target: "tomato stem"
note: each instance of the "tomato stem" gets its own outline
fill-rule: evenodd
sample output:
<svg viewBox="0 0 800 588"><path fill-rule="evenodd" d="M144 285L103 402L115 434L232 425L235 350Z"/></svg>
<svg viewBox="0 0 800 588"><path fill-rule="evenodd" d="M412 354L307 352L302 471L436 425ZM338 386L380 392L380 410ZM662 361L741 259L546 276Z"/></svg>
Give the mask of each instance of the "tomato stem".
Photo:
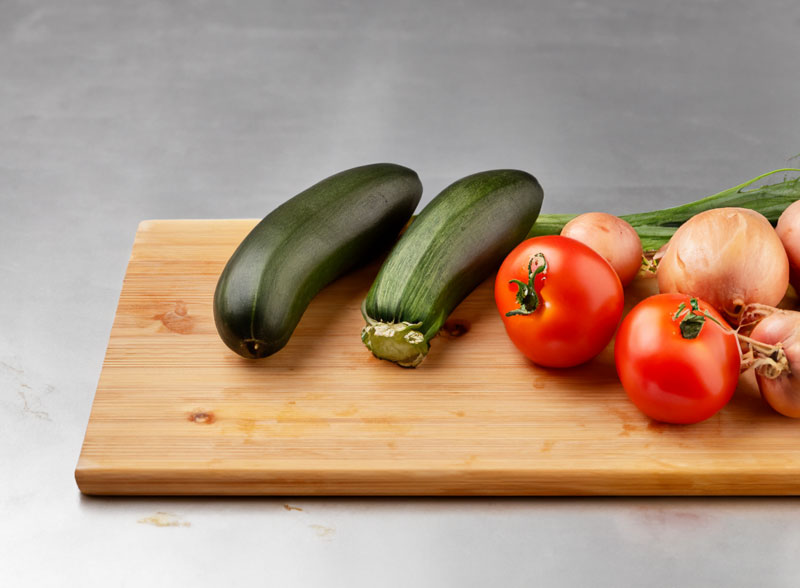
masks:
<svg viewBox="0 0 800 588"><path fill-rule="evenodd" d="M540 252L530 258L528 265L528 282L526 283L516 279L509 280L509 284L516 284L518 287L516 298L519 308L513 310L506 313L507 317L518 315L530 315L538 308L540 300L535 288L535 279L539 274L543 274L547 269L547 262L542 252ZM536 258L541 258L541 263L534 268L533 264Z"/></svg>
<svg viewBox="0 0 800 588"><path fill-rule="evenodd" d="M706 318L711 320L724 329L725 328L720 321L706 311L699 310L699 304L696 298L692 297L689 302L690 306L689 308L682 302L673 318L674 321L683 316L679 325L682 337L686 339L694 339L698 337L705 323Z"/></svg>
<svg viewBox="0 0 800 588"><path fill-rule="evenodd" d="M792 372L782 343L771 345L755 340L743 334L740 329L751 329L764 318L775 312L783 312L774 308L759 304L748 305L742 315L750 317L751 321L745 321L735 331L705 311L701 312L696 298L691 298L689 309L684 302L680 304L673 318L675 320L683 316L680 325L681 333L684 338L691 339L698 337L706 318L710 319L724 330L735 335L739 341L740 353L740 369L742 373L752 368L762 376L772 379Z"/></svg>

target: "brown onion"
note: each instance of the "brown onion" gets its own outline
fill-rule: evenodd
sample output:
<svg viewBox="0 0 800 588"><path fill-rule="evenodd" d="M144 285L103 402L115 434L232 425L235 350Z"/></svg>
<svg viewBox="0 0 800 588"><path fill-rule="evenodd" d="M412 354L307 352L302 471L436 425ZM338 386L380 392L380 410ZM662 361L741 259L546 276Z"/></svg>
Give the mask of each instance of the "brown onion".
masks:
<svg viewBox="0 0 800 588"><path fill-rule="evenodd" d="M595 251L608 261L617 274L623 286L627 286L636 276L642 264L642 247L640 239L635 229L625 220L610 214L598 212L592 212L579 215L568 222L563 228L560 234L581 242Z"/></svg>
<svg viewBox="0 0 800 588"><path fill-rule="evenodd" d="M691 218L678 229L670 240L666 253L658 264L657 275L660 292L678 292L701 298L716 308L733 324L738 324L743 310L749 304L757 303L774 306L782 299L788 286L789 266L786 253L777 234L765 217L752 210L740 208L720 208L703 212Z"/></svg>
<svg viewBox="0 0 800 588"><path fill-rule="evenodd" d="M784 210L779 219L777 224L776 231L784 247L787 254L790 266L790 280L795 289L800 291L800 201L795 201Z"/></svg>
<svg viewBox="0 0 800 588"><path fill-rule="evenodd" d="M800 312L776 310L772 314L759 322L752 331L750 338L756 341L781 348L788 363L788 370L769 359L755 365L756 379L763 398L775 410L783 415L795 418L800 417L800 381L797 376L800 375Z"/></svg>

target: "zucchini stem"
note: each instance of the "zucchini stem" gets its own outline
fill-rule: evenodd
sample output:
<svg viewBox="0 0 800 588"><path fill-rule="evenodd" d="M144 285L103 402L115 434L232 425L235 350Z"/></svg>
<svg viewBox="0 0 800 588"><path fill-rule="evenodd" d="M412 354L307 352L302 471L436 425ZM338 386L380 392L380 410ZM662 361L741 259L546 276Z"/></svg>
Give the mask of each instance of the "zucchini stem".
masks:
<svg viewBox="0 0 800 588"><path fill-rule="evenodd" d="M387 323L375 320L366 313L366 299L361 306L362 315L367 323L363 328L361 335L362 341L375 357L393 362L403 367L413 368L420 364L429 351L429 344L424 335L418 329L422 326L422 322L411 323L404 321L397 323Z"/></svg>

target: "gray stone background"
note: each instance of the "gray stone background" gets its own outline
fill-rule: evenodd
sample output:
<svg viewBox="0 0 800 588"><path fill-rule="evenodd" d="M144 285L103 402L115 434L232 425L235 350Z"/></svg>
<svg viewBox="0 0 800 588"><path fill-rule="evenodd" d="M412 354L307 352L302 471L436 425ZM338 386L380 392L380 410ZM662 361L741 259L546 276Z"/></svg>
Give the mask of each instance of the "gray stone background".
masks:
<svg viewBox="0 0 800 588"><path fill-rule="evenodd" d="M797 499L292 499L304 511L286 511L282 499L104 499L81 497L72 478L136 226L141 219L260 217L304 187L340 169L375 161L396 161L418 170L425 187L424 203L458 176L493 167L518 167L534 173L545 187L545 212L636 211L694 200L788 163L800 150L800 4L795 0L581 0L517 2L198 1L0 0L0 458L0 583L10 586L275 585L378 586L795 586L800 569L800 512ZM137 522L163 511L182 524L164 528Z"/></svg>

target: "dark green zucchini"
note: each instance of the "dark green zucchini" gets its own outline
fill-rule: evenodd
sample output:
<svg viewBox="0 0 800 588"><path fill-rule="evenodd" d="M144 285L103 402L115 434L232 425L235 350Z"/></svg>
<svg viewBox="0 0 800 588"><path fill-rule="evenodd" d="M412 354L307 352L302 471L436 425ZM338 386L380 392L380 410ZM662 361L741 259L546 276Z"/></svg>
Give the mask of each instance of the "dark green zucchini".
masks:
<svg viewBox="0 0 800 588"><path fill-rule="evenodd" d="M321 181L284 203L268 215L249 233L230 258L219 279L214 296L214 318L219 335L229 348L245 358L262 358L272 354L284 347L312 298L326 285L350 269L388 247L412 215L421 197L422 187L416 172L398 165L385 163L362 166L344 171Z"/></svg>
<svg viewBox="0 0 800 588"><path fill-rule="evenodd" d="M519 170L495 170L475 174L456 181L433 199L412 223L384 262L361 308L367 324L362 331L362 340L377 358L393 361L404 367L415 367L423 360L429 349L429 341L436 335L450 313L471 291L497 269L506 255L524 239L537 218L543 199L542 187L532 175Z"/></svg>

